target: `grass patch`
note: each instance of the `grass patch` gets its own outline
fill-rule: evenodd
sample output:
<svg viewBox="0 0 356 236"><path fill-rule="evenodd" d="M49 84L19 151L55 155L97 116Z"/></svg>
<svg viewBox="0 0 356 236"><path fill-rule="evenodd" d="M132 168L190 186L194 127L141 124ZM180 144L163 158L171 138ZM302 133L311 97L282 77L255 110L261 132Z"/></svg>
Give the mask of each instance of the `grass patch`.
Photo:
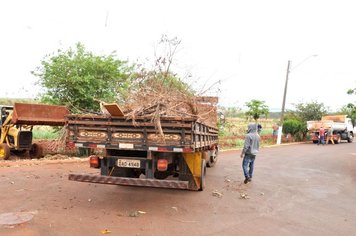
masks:
<svg viewBox="0 0 356 236"><path fill-rule="evenodd" d="M247 131L247 127L249 123L254 123L254 121L249 121L245 119L239 118L227 118L225 124L221 125L219 131L219 145L221 149L238 149L243 147L244 143L244 139ZM278 122L278 120L272 119L261 119L257 122L262 125L262 130L260 134L261 138L260 146L265 146L273 144L272 131L272 126Z"/></svg>
<svg viewBox="0 0 356 236"><path fill-rule="evenodd" d="M55 139L59 139L60 137L60 135L58 131L52 127L48 126L35 126L33 129L33 139L39 139L46 140Z"/></svg>

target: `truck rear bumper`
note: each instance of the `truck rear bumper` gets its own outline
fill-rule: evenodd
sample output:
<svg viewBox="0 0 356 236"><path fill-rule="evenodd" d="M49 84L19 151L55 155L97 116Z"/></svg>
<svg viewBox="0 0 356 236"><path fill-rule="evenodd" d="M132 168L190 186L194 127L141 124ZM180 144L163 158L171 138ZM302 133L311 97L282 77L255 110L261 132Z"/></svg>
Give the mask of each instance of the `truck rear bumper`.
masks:
<svg viewBox="0 0 356 236"><path fill-rule="evenodd" d="M189 189L188 185L188 181L166 180L145 179L135 178L118 177L106 176L101 176L81 174L70 174L67 179L74 181L85 182L105 184L121 185L138 186L153 187L164 188L185 189Z"/></svg>

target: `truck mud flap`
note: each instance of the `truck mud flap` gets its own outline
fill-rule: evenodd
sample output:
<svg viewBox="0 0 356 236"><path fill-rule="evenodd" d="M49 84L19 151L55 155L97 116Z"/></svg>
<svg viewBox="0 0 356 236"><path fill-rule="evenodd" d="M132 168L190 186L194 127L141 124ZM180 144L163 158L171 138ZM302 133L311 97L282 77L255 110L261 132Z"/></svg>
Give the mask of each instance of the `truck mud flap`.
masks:
<svg viewBox="0 0 356 236"><path fill-rule="evenodd" d="M186 164L190 172L192 181L191 180L190 189L193 190L199 190L203 189L203 186L202 181L205 177L206 176L202 176L202 156L202 152L197 152L193 153L183 153L183 157Z"/></svg>
<svg viewBox="0 0 356 236"><path fill-rule="evenodd" d="M166 180L145 179L133 178L120 177L102 176L91 175L79 174L70 174L68 177L69 180L83 182L98 183L103 184L122 185L137 186L152 187L163 188L184 189L189 189L188 182L188 181Z"/></svg>

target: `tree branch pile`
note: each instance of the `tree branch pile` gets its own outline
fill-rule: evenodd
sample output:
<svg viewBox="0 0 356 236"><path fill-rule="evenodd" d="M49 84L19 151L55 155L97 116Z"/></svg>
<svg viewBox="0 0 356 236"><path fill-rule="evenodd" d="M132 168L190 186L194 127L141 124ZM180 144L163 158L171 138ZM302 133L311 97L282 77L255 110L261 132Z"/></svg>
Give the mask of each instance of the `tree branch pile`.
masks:
<svg viewBox="0 0 356 236"><path fill-rule="evenodd" d="M190 118L200 121L210 126L216 127L217 119L216 111L217 99L216 97L205 97L195 96L194 94L187 85L168 73L164 74L160 73L150 72L143 75L142 76L137 84L130 92L125 104L123 106L124 112L127 118L134 120L138 117L145 117L149 118L156 123L157 128L160 129L160 119L162 116L169 117Z"/></svg>

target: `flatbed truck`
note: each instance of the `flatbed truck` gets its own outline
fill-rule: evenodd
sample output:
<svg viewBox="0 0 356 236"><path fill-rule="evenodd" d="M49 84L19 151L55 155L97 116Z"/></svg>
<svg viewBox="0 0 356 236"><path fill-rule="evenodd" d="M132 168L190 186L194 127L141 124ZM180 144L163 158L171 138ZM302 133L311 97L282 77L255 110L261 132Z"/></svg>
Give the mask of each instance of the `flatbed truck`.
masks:
<svg viewBox="0 0 356 236"><path fill-rule="evenodd" d="M159 118L159 127L157 127L157 120L153 122L152 117L137 117L133 120L123 116L85 115L68 115L66 119L67 137L67 146L72 147L95 149L102 149L102 155L93 155L89 156L90 167L100 169L100 175L76 174L69 174L69 180L75 181L108 184L154 187L194 190L203 190L205 186L206 167L213 167L217 161L218 153L218 131L217 127L207 125L195 118L189 118L170 116L163 116Z"/></svg>

